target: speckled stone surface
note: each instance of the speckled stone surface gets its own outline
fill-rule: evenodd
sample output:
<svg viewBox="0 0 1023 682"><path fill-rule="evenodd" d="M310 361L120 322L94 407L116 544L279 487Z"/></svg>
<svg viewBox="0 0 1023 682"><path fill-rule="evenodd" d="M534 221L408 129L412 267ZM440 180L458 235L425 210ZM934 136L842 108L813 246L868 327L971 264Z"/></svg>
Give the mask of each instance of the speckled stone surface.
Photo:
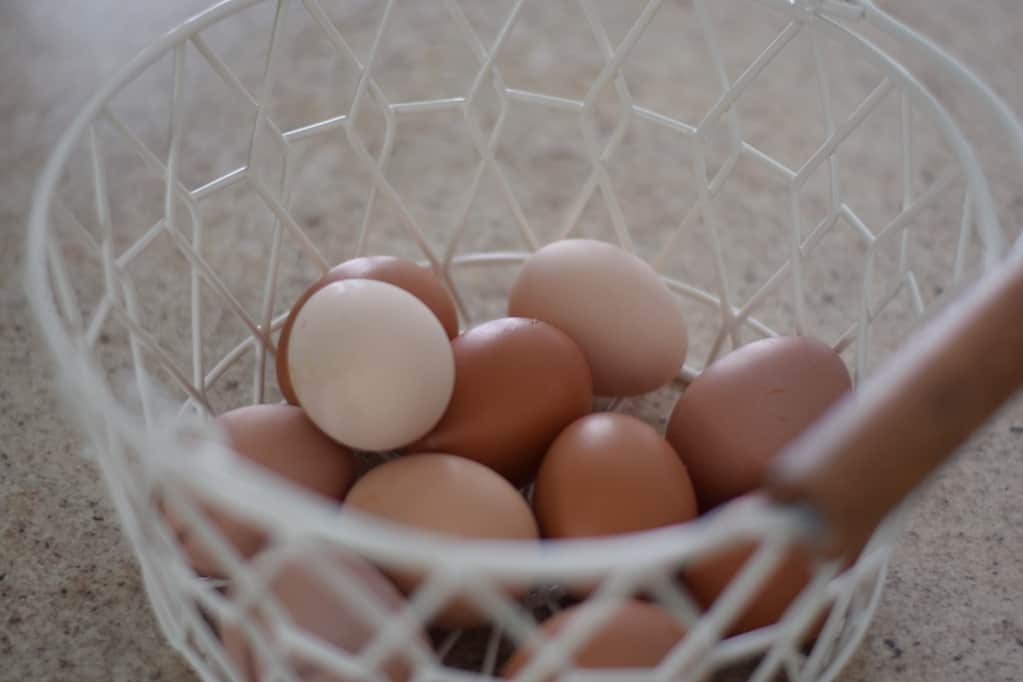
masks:
<svg viewBox="0 0 1023 682"><path fill-rule="evenodd" d="M185 664L164 642L147 607L136 566L93 466L78 456L83 441L59 408L51 385L53 374L21 295L22 236L35 178L53 142L91 91L119 64L179 20L208 4L203 0L68 3L61 0L16 0L0 4L0 417L0 682L195 680ZM895 553L883 599L863 645L841 676L841 682L970 680L1005 682L1020 680L1023 659L1023 401L1009 405L920 496L911 527ZM1018 111L1023 111L1023 92L1017 69L1023 61L1023 11L1016 0L965 3L954 0L904 0L884 4L968 62ZM444 159L450 169L467 168L474 157L465 148L445 144L442 131L433 147L403 147L398 181L426 211L447 212L452 198L420 159ZM1015 225L1023 221L1020 171L985 121L975 120L966 126L991 169L995 195ZM804 153L814 124L779 126L777 117L803 117L801 109L767 101L748 134L781 132L770 140L780 158ZM508 162L541 162L570 182L579 180L580 166L555 126L540 130ZM230 164L229 139L215 138L215 127L229 111L205 111L212 129L186 157L197 179ZM688 198L652 195L630 205L628 217L648 244L659 238L662 214ZM577 74L559 71L557 60L541 53L524 62L521 87L535 70L549 73L555 89L578 94ZM354 183L349 190L335 191L315 210L296 210L305 227L314 231L361 192ZM278 115L292 123L308 120L339 103L293 95ZM661 73L654 70L635 75L636 99L654 104L687 103L655 85ZM533 219L561 210L555 195L544 186L523 187ZM313 67L304 67L299 53L288 85L292 95L316 88L325 77ZM655 138L636 138L651 174L670 161ZM578 11L555 4L537 16L538 26L579 22ZM818 264L836 275L836 292L820 291L822 302L841 294L843 252L837 248ZM246 45L228 32L216 43L234 63L245 61ZM213 318L210 344L219 348L238 330L227 319ZM457 65L457 54L418 46L422 64ZM157 98L127 99L128 115L166 106ZM939 96L951 86L924 64L920 73ZM942 267L925 241L918 257L921 272ZM236 268L258 261L259 249L238 248ZM476 219L499 226L506 217L484 209ZM721 40L743 29L740 19L723 23ZM127 177L133 168L113 158L111 176ZM873 172L867 157L850 159L852 171ZM951 97L950 108L959 115L969 109L969 100ZM408 40L429 46L443 42L425 34ZM399 53L388 56L392 70L406 67ZM575 34L565 34L562 49L577 49ZM374 248L385 251L393 238L385 232ZM404 98L420 96L413 78ZM231 230L232 239L245 236L245 224ZM743 275L753 284L761 274L754 269ZM485 306L475 311L482 316L495 314ZM285 286L301 287L299 276ZM350 3L353 12L369 3ZM615 3L597 3L607 12Z"/></svg>

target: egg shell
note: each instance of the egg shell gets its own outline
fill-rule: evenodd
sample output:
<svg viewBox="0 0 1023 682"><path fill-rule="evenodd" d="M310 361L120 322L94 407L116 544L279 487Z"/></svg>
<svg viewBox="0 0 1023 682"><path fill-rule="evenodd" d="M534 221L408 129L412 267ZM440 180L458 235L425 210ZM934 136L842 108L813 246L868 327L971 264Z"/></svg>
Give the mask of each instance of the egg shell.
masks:
<svg viewBox="0 0 1023 682"><path fill-rule="evenodd" d="M429 270L410 260L387 256L369 256L352 259L335 266L303 292L292 307L281 329L278 342L278 358L288 358L291 332L299 312L311 296L330 283L347 279L365 279L385 282L397 286L419 298L437 317L449 338L454 338L458 333L458 319L456 307L451 295L438 278ZM278 360L276 370L279 386L286 401L292 404L299 404L293 387L287 362Z"/></svg>
<svg viewBox="0 0 1023 682"><path fill-rule="evenodd" d="M753 490L760 485L772 458L852 388L851 378L841 358L826 344L808 337L778 337L753 342L730 353L708 367L695 379L678 400L670 416L666 436L687 466L702 512Z"/></svg>
<svg viewBox="0 0 1023 682"><path fill-rule="evenodd" d="M789 607L812 580L812 559L808 550L800 545L793 545L786 550L782 558L725 631L729 636L743 633L772 625L779 621ZM683 582L701 608L708 610L741 570L759 547L758 542L750 541L712 552L697 559L684 570ZM804 641L812 640L820 633L826 618L826 612L814 620L804 636Z"/></svg>
<svg viewBox="0 0 1023 682"><path fill-rule="evenodd" d="M654 270L640 258L608 243L583 239L552 242L528 258L513 284L509 299L509 316L533 318L547 322L562 330L579 344L591 368L595 394L602 396L630 396L649 392L670 382L683 366L688 344L687 326L672 294Z"/></svg>
<svg viewBox="0 0 1023 682"><path fill-rule="evenodd" d="M603 536L640 531L689 521L697 515L696 501L686 469L672 448L653 427L632 416L615 413L595 413L575 421L558 436L544 457L538 473L533 496L533 507L543 536L549 538L573 538Z"/></svg>
<svg viewBox="0 0 1023 682"><path fill-rule="evenodd" d="M748 605L727 629L729 635L744 633L776 623L795 599L809 583L812 577L808 555L803 551L794 549L787 552L779 564L766 579L762 587L755 592ZM756 543L744 543L731 548L715 552L694 562L684 573L684 583L702 608L709 609L759 547Z"/></svg>
<svg viewBox="0 0 1023 682"><path fill-rule="evenodd" d="M346 507L360 510L385 520L437 533L465 538L504 540L535 540L539 537L536 522L526 501L518 491L493 470L472 460L450 454L424 453L391 460L373 469L356 482L346 499ZM434 619L434 625L450 628L474 627L486 622L486 616L465 599L455 597ZM382 569L405 594L411 594L421 581L421 576L402 570ZM509 594L516 596L523 594L527 586L507 586Z"/></svg>
<svg viewBox="0 0 1023 682"><path fill-rule="evenodd" d="M425 435L439 420L448 406L454 384L454 362L449 339L438 319L419 299L397 286L373 280L349 279L328 284L308 299L295 320L287 360L298 401L316 425L334 439L356 449L376 451L402 447Z"/></svg>
<svg viewBox="0 0 1023 682"><path fill-rule="evenodd" d="M312 492L338 501L342 500L356 479L357 463L351 451L330 439L317 429L300 408L288 405L270 404L246 406L224 413L216 419L225 431L229 445L235 453ZM210 504L196 500L200 510L220 534L246 559L254 555L265 545L265 535L259 527ZM213 553L189 527L168 510L164 515L194 569L203 576L222 576L223 570Z"/></svg>
<svg viewBox="0 0 1023 682"><path fill-rule="evenodd" d="M653 604L636 600L625 600L577 649L571 660L575 669L646 669L656 667L673 648L684 638L686 633L681 623L663 608ZM540 628L550 638L558 637L578 617L584 603L562 611L545 621ZM501 675L505 678L514 677L533 660L535 652L532 648L519 648L502 668ZM558 674L544 678L548 682L558 679Z"/></svg>
<svg viewBox="0 0 1023 682"><path fill-rule="evenodd" d="M308 551L286 561L268 585L268 591L298 629L341 651L357 655L370 643L379 628L365 616L359 606L337 590L309 563L316 558ZM378 571L363 559L333 548L314 549L327 569L342 573L365 595L369 597L385 612L396 612L404 605L404 599L393 585ZM225 651L246 682L269 682L270 675L266 674L257 649L263 643L251 640L241 627L233 623L227 623L220 629ZM339 674L291 653L284 658L302 682L356 682L356 678ZM398 652L388 658L381 667L386 679L396 682L406 682L411 676L409 661ZM273 634L261 609L254 607L244 611L243 616L261 630L263 637L273 642ZM420 647L429 648L423 633L418 633ZM238 597L229 591L231 598Z"/></svg>
<svg viewBox="0 0 1023 682"><path fill-rule="evenodd" d="M532 479L547 447L567 424L590 412L593 398L590 371L582 352L568 336L547 323L520 318L504 318L485 323L461 334L452 343L455 365L455 388L447 412L431 433L407 449L413 452L444 452L467 457L490 467L520 487Z"/></svg>

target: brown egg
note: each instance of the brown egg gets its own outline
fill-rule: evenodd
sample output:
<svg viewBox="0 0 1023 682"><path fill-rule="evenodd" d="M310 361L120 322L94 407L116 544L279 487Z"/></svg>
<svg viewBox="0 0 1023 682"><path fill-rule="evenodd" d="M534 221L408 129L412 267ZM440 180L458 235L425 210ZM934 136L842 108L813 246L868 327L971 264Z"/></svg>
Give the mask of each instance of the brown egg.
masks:
<svg viewBox="0 0 1023 682"><path fill-rule="evenodd" d="M397 286L416 296L437 316L450 339L458 335L458 319L455 304L449 292L431 271L409 260L388 256L372 256L352 259L337 265L303 292L292 307L280 333L277 354L276 370L278 381L283 396L290 404L299 404L291 381L287 358L291 330L302 307L312 295L330 283L347 279L365 279L381 281Z"/></svg>
<svg viewBox="0 0 1023 682"><path fill-rule="evenodd" d="M632 416L614 413L598 413L583 417L566 428L553 443L541 463L534 490L533 505L543 536L549 538L572 538L610 535L650 529L688 521L696 516L696 501L686 469L672 448L651 426Z"/></svg>
<svg viewBox="0 0 1023 682"><path fill-rule="evenodd" d="M590 411L592 404L592 386L589 368L579 347L565 334L547 323L519 318L504 318L485 323L461 334L451 343L455 361L455 389L446 413L432 432L408 449L413 452L444 452L467 457L490 467L518 486L528 483L534 475L545 450L565 426Z"/></svg>
<svg viewBox="0 0 1023 682"><path fill-rule="evenodd" d="M688 468L702 512L759 487L771 458L851 389L851 378L841 358L827 345L808 337L782 337L756 341L731 352L704 370L679 398L670 417L666 436Z"/></svg>
<svg viewBox="0 0 1023 682"><path fill-rule="evenodd" d="M646 602L629 600L622 603L610 617L576 649L571 661L575 669L646 669L656 667L686 634L682 624L663 608ZM578 615L582 604L560 612L543 623L542 630L547 637L556 637L565 630ZM500 671L503 678L513 677L532 661L535 651L529 648L519 648ZM544 679L549 682L559 679L560 675L555 674Z"/></svg>
<svg viewBox="0 0 1023 682"><path fill-rule="evenodd" d="M217 420L225 430L231 447L236 453L313 492L335 500L342 500L356 478L356 461L351 452L321 433L297 406L274 404L242 407L220 415ZM206 503L200 503L200 510L223 536L243 557L248 558L257 553L265 543L264 534L260 528ZM214 555L188 526L168 511L166 517L195 570L202 575L219 576L223 573Z"/></svg>
<svg viewBox="0 0 1023 682"><path fill-rule="evenodd" d="M430 453L413 455L389 461L370 471L353 486L347 498L346 506L369 513L386 520L438 533L468 538L503 540L534 540L538 538L536 522L526 501L506 480L489 468L471 460L454 455ZM435 617L434 624L451 628L472 627L486 622L486 617L464 599L456 598ZM408 595L418 586L422 577L401 571L388 571L384 571ZM508 587L511 594L521 594L526 586Z"/></svg>
<svg viewBox="0 0 1023 682"><path fill-rule="evenodd" d="M357 656L371 642L379 629L349 597L338 591L316 570L310 567L311 555L307 552L287 561L278 571L267 588L295 627L342 652ZM397 612L405 601L393 585L378 571L364 560L332 548L311 549L322 557L326 568L347 575L361 593L372 600L384 612ZM220 631L226 653L246 682L262 682L270 679L257 652L261 642L251 640L242 628L235 624L226 624ZM356 678L337 673L299 655L293 653L282 656L299 680L306 682L355 682ZM410 662L399 652L384 661L381 671L389 681L404 682L411 677ZM253 623L273 647L278 644L262 610L257 607L244 610L242 617ZM428 647L424 635L418 634L420 646Z"/></svg>
<svg viewBox="0 0 1023 682"><path fill-rule="evenodd" d="M812 579L812 557L807 549L797 544L788 548L780 561L753 594L748 603L726 630L727 635L744 633L776 623ZM759 546L756 541L749 541L711 553L696 560L683 571L683 582L702 609L709 609L718 597L734 579ZM827 613L825 612L809 627L805 637L807 641L816 637L823 626ZM731 504L745 504L750 497L743 497Z"/></svg>
<svg viewBox="0 0 1023 682"><path fill-rule="evenodd" d="M508 315L539 319L559 328L579 344L591 368L595 394L602 396L630 396L652 391L671 381L683 366L688 346L687 326L672 294L654 270L640 258L611 244L587 239L571 239L551 243L528 258L513 285L509 298Z"/></svg>
<svg viewBox="0 0 1023 682"><path fill-rule="evenodd" d="M779 620L789 606L812 579L810 558L804 549L792 548L785 555L779 564L755 593L747 606L727 629L729 635L739 634L774 624ZM684 571L684 583L702 608L709 609L717 598L736 576L758 547L757 543L749 542L724 550L719 551L696 561ZM821 626L817 625L813 637Z"/></svg>

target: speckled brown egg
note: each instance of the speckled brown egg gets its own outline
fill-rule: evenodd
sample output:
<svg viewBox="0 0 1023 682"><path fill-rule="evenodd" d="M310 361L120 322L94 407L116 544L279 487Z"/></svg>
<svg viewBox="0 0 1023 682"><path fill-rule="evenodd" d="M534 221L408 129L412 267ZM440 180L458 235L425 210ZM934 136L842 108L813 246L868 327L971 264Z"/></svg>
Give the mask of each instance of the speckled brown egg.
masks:
<svg viewBox="0 0 1023 682"><path fill-rule="evenodd" d="M330 283L347 279L367 279L385 282L402 288L420 299L438 318L449 338L454 338L458 333L458 320L456 307L450 294L438 278L429 270L409 260L388 256L370 256L352 259L337 265L303 292L292 307L280 333L278 344L276 371L279 385L284 398L291 404L298 404L298 399L293 386L287 361L291 332L299 311L312 295Z"/></svg>
<svg viewBox="0 0 1023 682"><path fill-rule="evenodd" d="M226 433L230 447L239 455L312 492L334 500L342 500L355 480L357 464L350 450L332 440L319 431L300 408L287 404L244 406L221 415L216 419ZM265 535L259 527L206 503L201 503L200 510L242 557L248 558L256 554L265 544ZM194 568L200 575L222 576L222 570L214 554L189 527L168 510L165 516Z"/></svg>
<svg viewBox="0 0 1023 682"><path fill-rule="evenodd" d="M578 669L649 669L657 666L664 658L685 636L685 630L679 621L664 609L656 605L636 600L627 600L620 605L579 647L571 658L571 667ZM556 638L580 615L583 604L559 612L543 623L542 630L547 637ZM521 648L513 654L501 671L502 678L512 678L532 662L536 652L530 648ZM544 678L545 682L552 682L560 677L556 673Z"/></svg>
<svg viewBox="0 0 1023 682"><path fill-rule="evenodd" d="M372 640L380 628L362 610L360 605L333 587L320 571L325 570L347 577L361 593L370 599L385 613L398 611L405 601L393 585L369 563L355 556L325 546L304 551L287 561L269 582L267 589L296 628L340 652L358 656ZM220 630L225 650L245 682L269 682L271 677L259 654L262 642L252 639L238 624L226 623ZM280 654L301 682L354 682L357 678L335 672L297 653ZM407 647L402 647L402 651L386 658L379 670L392 682L404 682L411 677L411 662L402 654ZM283 653L285 646L275 638L262 609L257 606L243 610L243 617L258 628L267 642ZM419 633L419 646L428 651L425 637ZM234 598L239 597L232 591L228 594Z"/></svg>
<svg viewBox="0 0 1023 682"><path fill-rule="evenodd" d="M667 438L687 466L702 512L759 487L771 458L851 389L851 378L841 358L826 344L808 337L778 337L753 342L726 355L703 371L679 398L669 419Z"/></svg>
<svg viewBox="0 0 1023 682"><path fill-rule="evenodd" d="M424 453L391 460L371 470L353 486L346 500L346 507L368 513L385 520L432 532L472 539L508 540L535 540L539 537L536 522L525 498L505 479L488 467L466 458L448 454ZM486 622L485 615L463 599L455 598L434 618L434 624L451 628L473 627ZM408 595L421 583L421 576L383 567L388 576ZM509 594L518 595L524 592L524 586L509 586Z"/></svg>
<svg viewBox="0 0 1023 682"><path fill-rule="evenodd" d="M539 319L562 330L580 345L591 368L595 394L602 396L632 396L655 390L672 380L683 366L688 346L687 326L673 295L653 269L642 259L612 244L586 239L571 239L551 243L529 257L515 280L509 298L508 315Z"/></svg>
<svg viewBox="0 0 1023 682"><path fill-rule="evenodd" d="M463 333L452 342L455 365L455 388L446 413L431 433L407 450L414 452L442 452L460 455L487 465L518 486L526 484L533 476L546 449L563 428L576 419L590 412L592 404L592 386L589 368L580 349L566 334L546 323L520 318L504 318L485 323Z"/></svg>
<svg viewBox="0 0 1023 682"><path fill-rule="evenodd" d="M639 531L685 522L696 516L696 502L687 471L672 448L653 427L632 416L615 413L595 413L575 421L558 436L544 457L539 470L534 490L533 505L543 536L549 538L573 538L602 536Z"/></svg>

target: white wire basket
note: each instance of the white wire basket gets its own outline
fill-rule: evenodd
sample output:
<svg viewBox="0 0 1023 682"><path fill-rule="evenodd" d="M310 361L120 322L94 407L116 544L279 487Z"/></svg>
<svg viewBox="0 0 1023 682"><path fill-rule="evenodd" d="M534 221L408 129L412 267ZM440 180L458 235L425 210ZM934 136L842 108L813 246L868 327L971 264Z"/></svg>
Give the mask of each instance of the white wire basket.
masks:
<svg viewBox="0 0 1023 682"><path fill-rule="evenodd" d="M273 378L276 335L298 293L333 263L370 252L412 257L432 267L454 292L464 326L500 316L513 275L526 255L554 239L582 235L614 242L648 260L677 295L692 332L690 357L674 386L610 406L657 421L686 383L722 353L763 336L811 334L835 346L861 384L930 311L1005 257L1011 240L973 148L949 109L884 48L891 45L962 90L974 111L1002 127L1014 162L1023 161L1023 129L1001 100L957 62L866 0L758 0L670 2L351 3L322 0L226 0L186 22L141 53L96 93L61 138L39 182L29 226L27 286L31 301L57 365L60 390L82 425L142 569L148 596L166 637L204 680L483 680L498 674L512 649L531 646L534 654L516 680L834 679L857 647L874 613L899 523L892 519L850 566L816 562L807 585L775 624L736 635L729 626L756 596L810 522L804 512L753 499L686 525L615 538L531 544L432 537L343 511L242 462L225 448L210 416L240 405L280 400ZM683 632L655 666L622 670L589 669L577 655L627 598L658 604ZM677 577L691 562L744 541L759 548L710 609L701 609ZM276 587L288 576L346 615L348 633L315 631ZM266 534L266 549L251 562L241 559L207 515L211 508L229 512ZM165 520L167 510L210 548L226 577L198 577ZM415 592L403 600L366 583L361 561L423 575ZM441 631L425 625L452 600L470 600L489 624L472 631ZM551 637L539 624L569 603L564 584L595 586L568 626ZM525 598L507 594L511 583L529 586Z"/></svg>

